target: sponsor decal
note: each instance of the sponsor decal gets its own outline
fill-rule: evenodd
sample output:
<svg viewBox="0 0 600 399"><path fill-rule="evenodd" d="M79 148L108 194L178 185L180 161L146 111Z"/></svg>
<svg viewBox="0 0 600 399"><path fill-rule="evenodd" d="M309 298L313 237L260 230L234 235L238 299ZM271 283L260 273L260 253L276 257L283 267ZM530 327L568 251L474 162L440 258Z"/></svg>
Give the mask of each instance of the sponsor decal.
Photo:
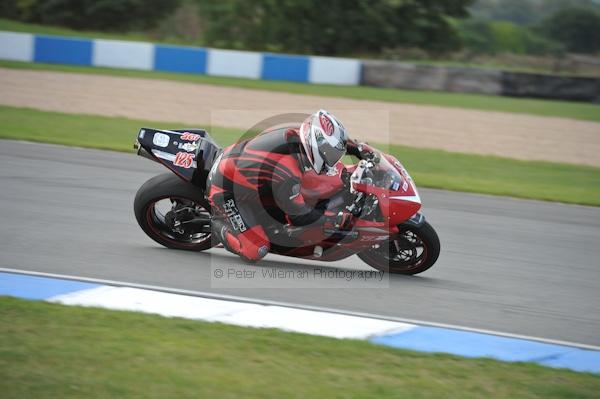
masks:
<svg viewBox="0 0 600 399"><path fill-rule="evenodd" d="M180 143L178 146L178 148L189 152L195 152L198 147L197 143L195 142L191 143L185 142L187 143Z"/></svg>
<svg viewBox="0 0 600 399"><path fill-rule="evenodd" d="M400 170L401 175L407 180L411 181L412 179L408 172L407 171L404 167L401 167Z"/></svg>
<svg viewBox="0 0 600 399"><path fill-rule="evenodd" d="M403 177L409 180L412 180L409 174L402 164L397 160L395 160L394 163L394 165L399 171Z"/></svg>
<svg viewBox="0 0 600 399"><path fill-rule="evenodd" d="M334 126L332 122L325 114L321 113L320 112L319 116L321 127L322 127L325 134L329 136L334 132Z"/></svg>
<svg viewBox="0 0 600 399"><path fill-rule="evenodd" d="M169 145L170 139L168 135L158 132L156 132L153 137L153 144L159 147L166 147Z"/></svg>
<svg viewBox="0 0 600 399"><path fill-rule="evenodd" d="M200 135L188 132L184 132L180 137L181 140L192 141L198 141L201 137Z"/></svg>
<svg viewBox="0 0 600 399"><path fill-rule="evenodd" d="M243 232L247 230L247 228L241 216L233 199L228 199L224 204L224 208L225 214L228 218L234 230L238 231Z"/></svg>
<svg viewBox="0 0 600 399"><path fill-rule="evenodd" d="M191 168L193 164L195 154L184 152L178 152L175 157L173 164L180 167L187 169Z"/></svg>
<svg viewBox="0 0 600 399"><path fill-rule="evenodd" d="M240 214L233 215L235 216L230 217L230 222L231 222L234 229L243 232L247 229L243 220Z"/></svg>

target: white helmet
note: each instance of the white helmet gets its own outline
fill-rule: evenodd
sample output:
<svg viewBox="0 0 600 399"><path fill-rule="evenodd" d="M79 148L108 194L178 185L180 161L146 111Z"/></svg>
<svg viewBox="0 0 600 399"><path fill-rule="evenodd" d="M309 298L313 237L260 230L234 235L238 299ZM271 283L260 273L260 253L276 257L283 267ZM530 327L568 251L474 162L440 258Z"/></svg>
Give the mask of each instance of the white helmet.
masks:
<svg viewBox="0 0 600 399"><path fill-rule="evenodd" d="M306 154L313 168L317 173L321 173L325 164L332 168L346 153L347 135L343 126L339 120L325 110L320 110L307 118L302 124L300 128L300 139Z"/></svg>

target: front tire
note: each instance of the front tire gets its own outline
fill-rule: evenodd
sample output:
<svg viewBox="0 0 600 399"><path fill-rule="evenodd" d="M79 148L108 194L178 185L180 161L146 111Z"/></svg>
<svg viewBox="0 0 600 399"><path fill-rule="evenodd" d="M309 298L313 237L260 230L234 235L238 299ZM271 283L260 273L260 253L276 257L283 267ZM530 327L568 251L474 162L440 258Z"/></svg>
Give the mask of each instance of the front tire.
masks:
<svg viewBox="0 0 600 399"><path fill-rule="evenodd" d="M373 268L394 274L413 275L423 272L433 266L439 257L440 249L440 242L437 234L433 228L427 221L419 226L403 226L398 234L390 238L388 244L375 249L370 249L358 254L358 257Z"/></svg>
<svg viewBox="0 0 600 399"><path fill-rule="evenodd" d="M134 202L134 211L138 224L147 235L159 244L169 248L196 251L202 251L212 247L211 233L208 227L199 232L197 220L206 220L210 227L210 206L204 195L203 189L184 181L172 173L167 173L153 177L142 185L136 194Z"/></svg>

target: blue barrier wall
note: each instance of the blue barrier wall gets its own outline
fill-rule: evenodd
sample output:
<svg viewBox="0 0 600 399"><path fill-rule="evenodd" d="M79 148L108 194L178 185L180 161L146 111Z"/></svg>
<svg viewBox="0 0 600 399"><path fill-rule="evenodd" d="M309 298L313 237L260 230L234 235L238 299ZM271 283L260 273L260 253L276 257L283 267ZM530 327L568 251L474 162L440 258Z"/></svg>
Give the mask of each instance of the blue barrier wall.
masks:
<svg viewBox="0 0 600 399"><path fill-rule="evenodd" d="M200 48L192 48L175 46L159 45L155 45L154 64L154 69L162 71L189 73L206 74L207 50Z"/></svg>
<svg viewBox="0 0 600 399"><path fill-rule="evenodd" d="M580 101L600 103L600 78L576 77L510 72L500 70L423 65L377 60L361 60L343 58L278 54L155 44L150 43L97 39L85 39L15 32L0 31L0 60L98 66L105 67L201 74L252 79L277 80L319 84L375 86L413 90L442 91Z"/></svg>
<svg viewBox="0 0 600 399"><path fill-rule="evenodd" d="M130 69L151 70L270 80L282 80L298 82L349 85L358 85L360 81L361 61L353 59L277 54L154 44L149 43L99 39L85 39L45 35L0 31L0 59L57 64L99 66Z"/></svg>
<svg viewBox="0 0 600 399"><path fill-rule="evenodd" d="M68 64L79 65L86 65L88 66L92 64L92 42L89 40L64 38L48 36L35 36L34 41L33 62L50 63Z"/></svg>
<svg viewBox="0 0 600 399"><path fill-rule="evenodd" d="M262 79L269 80L285 80L301 82L308 82L309 68L310 58L308 57L286 55L268 54L264 54L263 58Z"/></svg>

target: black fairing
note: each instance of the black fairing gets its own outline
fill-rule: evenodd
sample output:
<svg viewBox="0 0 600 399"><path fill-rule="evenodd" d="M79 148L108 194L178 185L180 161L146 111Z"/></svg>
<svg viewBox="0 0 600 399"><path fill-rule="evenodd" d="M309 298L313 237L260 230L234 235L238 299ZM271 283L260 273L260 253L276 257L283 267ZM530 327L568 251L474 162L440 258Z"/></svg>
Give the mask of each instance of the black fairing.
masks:
<svg viewBox="0 0 600 399"><path fill-rule="evenodd" d="M204 129L185 129L163 130L148 128L141 128L137 140L139 144L138 155L146 156L166 166L181 178L205 189L207 176L217 157L223 150ZM179 162L179 166L175 162L180 152L184 158L194 159L188 164ZM186 140L182 139L186 133L200 136L195 140ZM156 134L160 135L155 139Z"/></svg>

